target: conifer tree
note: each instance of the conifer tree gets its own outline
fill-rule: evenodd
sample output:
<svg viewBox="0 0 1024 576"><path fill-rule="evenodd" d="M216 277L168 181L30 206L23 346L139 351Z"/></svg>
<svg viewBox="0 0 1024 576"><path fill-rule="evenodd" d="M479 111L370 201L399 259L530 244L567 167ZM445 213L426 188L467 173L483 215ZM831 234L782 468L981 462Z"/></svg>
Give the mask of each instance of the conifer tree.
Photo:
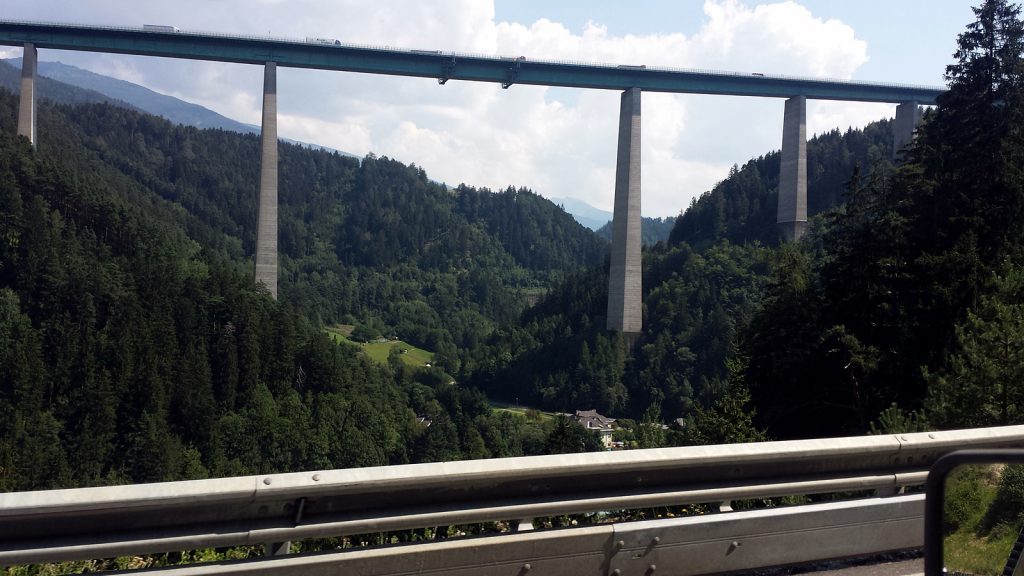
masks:
<svg viewBox="0 0 1024 576"><path fill-rule="evenodd" d="M939 97L937 110L921 129L909 163L898 178L896 188L906 196L903 213L907 223L908 271L915 282L898 291L909 312L903 327L913 335L913 349L901 350L907 359L915 359L928 375L933 410L939 397L948 397L948 384L961 379L967 387L973 379L965 371L984 371L982 357L996 351L979 348L983 333L992 329L1001 312L986 293L993 288L993 269L1001 269L1006 258L1018 259L1024 247L1024 114L1024 30L1019 7L1004 0L986 0L974 10L976 18L958 38L956 62L947 67L946 77L951 90ZM989 393L978 389L973 399L986 404ZM951 422L958 419L947 413L938 413L935 420ZM993 422L1002 421L1004 414L992 419L978 415Z"/></svg>
<svg viewBox="0 0 1024 576"><path fill-rule="evenodd" d="M1024 134L1020 131L1024 123L1024 25L1021 21L1019 7L1004 0L987 0L974 10L977 18L958 39L957 61L947 67L946 76L950 89L938 99L939 106L934 116L921 130L917 147L910 157L921 166L910 168L917 185L911 188L910 207L918 244L938 257L940 266L971 268L975 259L981 266L997 261L1000 250L1021 245L1024 228Z"/></svg>
<svg viewBox="0 0 1024 576"><path fill-rule="evenodd" d="M995 281L995 291L982 297L977 309L968 313L967 318L956 327L956 344L958 351L952 355L945 369L934 373L926 373L930 386L927 407L934 424L944 427L976 427L1024 423L1024 306L1019 298L1024 294L1024 269L1008 263Z"/></svg>

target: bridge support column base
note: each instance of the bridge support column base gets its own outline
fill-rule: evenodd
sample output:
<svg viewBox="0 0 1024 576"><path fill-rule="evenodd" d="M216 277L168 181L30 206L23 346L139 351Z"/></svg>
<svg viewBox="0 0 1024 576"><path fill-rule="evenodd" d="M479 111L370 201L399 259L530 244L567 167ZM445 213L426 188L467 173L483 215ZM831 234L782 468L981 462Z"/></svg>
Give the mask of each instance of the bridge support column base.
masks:
<svg viewBox="0 0 1024 576"><path fill-rule="evenodd" d="M803 236L806 231L806 221L791 221L789 222L778 222L777 227L785 242L792 242L797 241Z"/></svg>
<svg viewBox="0 0 1024 576"><path fill-rule="evenodd" d="M280 542L264 544L264 552L265 556L282 556L290 553L290 542L286 541L287 542Z"/></svg>
<svg viewBox="0 0 1024 576"><path fill-rule="evenodd" d="M916 101L903 102L897 106L895 119L893 125L893 161L899 164L903 159L904 153L904 148L912 143L914 138L914 133L921 117L919 107Z"/></svg>

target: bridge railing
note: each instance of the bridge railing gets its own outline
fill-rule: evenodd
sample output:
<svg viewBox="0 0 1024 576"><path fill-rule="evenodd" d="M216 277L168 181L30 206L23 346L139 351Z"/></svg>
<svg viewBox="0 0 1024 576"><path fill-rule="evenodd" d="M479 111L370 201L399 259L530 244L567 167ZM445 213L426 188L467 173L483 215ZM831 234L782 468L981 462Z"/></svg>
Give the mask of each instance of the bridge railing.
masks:
<svg viewBox="0 0 1024 576"><path fill-rule="evenodd" d="M659 560L681 567L670 573L702 574L921 547L923 535L923 495L902 490L923 485L930 463L949 451L968 447L1024 447L1024 426L906 434L544 456L264 475L193 481L0 494L0 566L293 541L306 539L502 521L512 527L506 533L409 545L350 549L319 555L292 555L236 565L197 565L182 573L313 571L314 564L366 574L400 574L431 566L442 572L457 567L466 574L500 573L523 574L524 566L548 566L553 573L642 574ZM709 504L721 512L692 517L531 530L534 518L682 505ZM792 495L833 494L820 503L731 512L730 502ZM834 501L836 493L845 493L846 500Z"/></svg>

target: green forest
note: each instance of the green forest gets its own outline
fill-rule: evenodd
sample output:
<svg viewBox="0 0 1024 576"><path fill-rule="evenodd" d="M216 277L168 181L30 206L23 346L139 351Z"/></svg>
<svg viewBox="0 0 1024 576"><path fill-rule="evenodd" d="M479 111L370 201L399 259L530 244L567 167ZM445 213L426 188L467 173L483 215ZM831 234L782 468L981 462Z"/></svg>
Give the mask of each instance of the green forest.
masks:
<svg viewBox="0 0 1024 576"><path fill-rule="evenodd" d="M492 409L491 399L560 413L595 408L624 425L619 437L636 447L734 442L1007 424L1023 422L1024 290L1024 29L1016 6L988 0L962 35L947 74L949 91L927 112L904 162L893 165L891 121L819 135L808 142L809 232L799 243L781 243L775 223L780 153L771 152L740 165L675 219L667 240L644 247L644 330L633 343L605 329L609 243L534 191L511 186L501 191L437 184L421 168L371 154L362 159L280 143L279 300L252 284L259 137L218 130L188 128L62 87L60 98L38 102L38 148L14 134L18 95L0 90L0 490L6 491L566 452L599 448L596 438L561 416L551 419ZM326 332L335 325L355 326L354 333L404 341L433 353L432 366L414 366L394 354L381 364Z"/></svg>
<svg viewBox="0 0 1024 576"><path fill-rule="evenodd" d="M251 284L258 138L224 131L188 128L108 103L70 104L39 102L39 150L13 135L17 96L0 92L0 196L3 232L0 262L0 490L17 490L546 453L559 450L577 431L492 410L482 392L455 384L461 354L525 309L527 295L542 292L576 268L601 264L607 244L550 202L528 190L448 189L429 180L423 170L385 158L356 159L281 143L280 301ZM323 327L348 322L373 333L398 337L434 352L434 366L412 367L396 358L381 366L350 345L335 345Z"/></svg>

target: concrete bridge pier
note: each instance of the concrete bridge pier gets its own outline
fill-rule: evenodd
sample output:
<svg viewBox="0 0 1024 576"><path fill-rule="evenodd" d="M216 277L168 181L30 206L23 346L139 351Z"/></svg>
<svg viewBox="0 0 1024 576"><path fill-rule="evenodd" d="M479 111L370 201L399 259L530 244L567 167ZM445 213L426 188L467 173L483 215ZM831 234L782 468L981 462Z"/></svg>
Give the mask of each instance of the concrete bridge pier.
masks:
<svg viewBox="0 0 1024 576"><path fill-rule="evenodd" d="M806 229L807 215L807 161L806 138L806 96L796 96L786 100L784 114L783 139L781 153L780 180L778 190L777 224L781 233L786 241L797 241L802 237Z"/></svg>
<svg viewBox="0 0 1024 576"><path fill-rule="evenodd" d="M273 297L277 299L278 255L277 249L278 227L278 163L276 66L276 62L266 62L265 67L262 116L260 166L254 280L257 285L261 283L267 288Z"/></svg>
<svg viewBox="0 0 1024 576"><path fill-rule="evenodd" d="M615 191L607 316L607 329L621 332L633 338L641 332L642 324L641 204L641 89L632 88L623 92L621 97L615 187Z"/></svg>
<svg viewBox="0 0 1024 576"><path fill-rule="evenodd" d="M34 147L36 143L36 118L34 85L37 66L37 51L33 43L26 43L24 47L20 90L17 134L28 138Z"/></svg>
<svg viewBox="0 0 1024 576"><path fill-rule="evenodd" d="M908 101L899 104L896 110L896 114L893 126L893 161L897 163L901 162L903 158L903 149L907 146L912 143L915 130L920 121L921 117L918 101Z"/></svg>

